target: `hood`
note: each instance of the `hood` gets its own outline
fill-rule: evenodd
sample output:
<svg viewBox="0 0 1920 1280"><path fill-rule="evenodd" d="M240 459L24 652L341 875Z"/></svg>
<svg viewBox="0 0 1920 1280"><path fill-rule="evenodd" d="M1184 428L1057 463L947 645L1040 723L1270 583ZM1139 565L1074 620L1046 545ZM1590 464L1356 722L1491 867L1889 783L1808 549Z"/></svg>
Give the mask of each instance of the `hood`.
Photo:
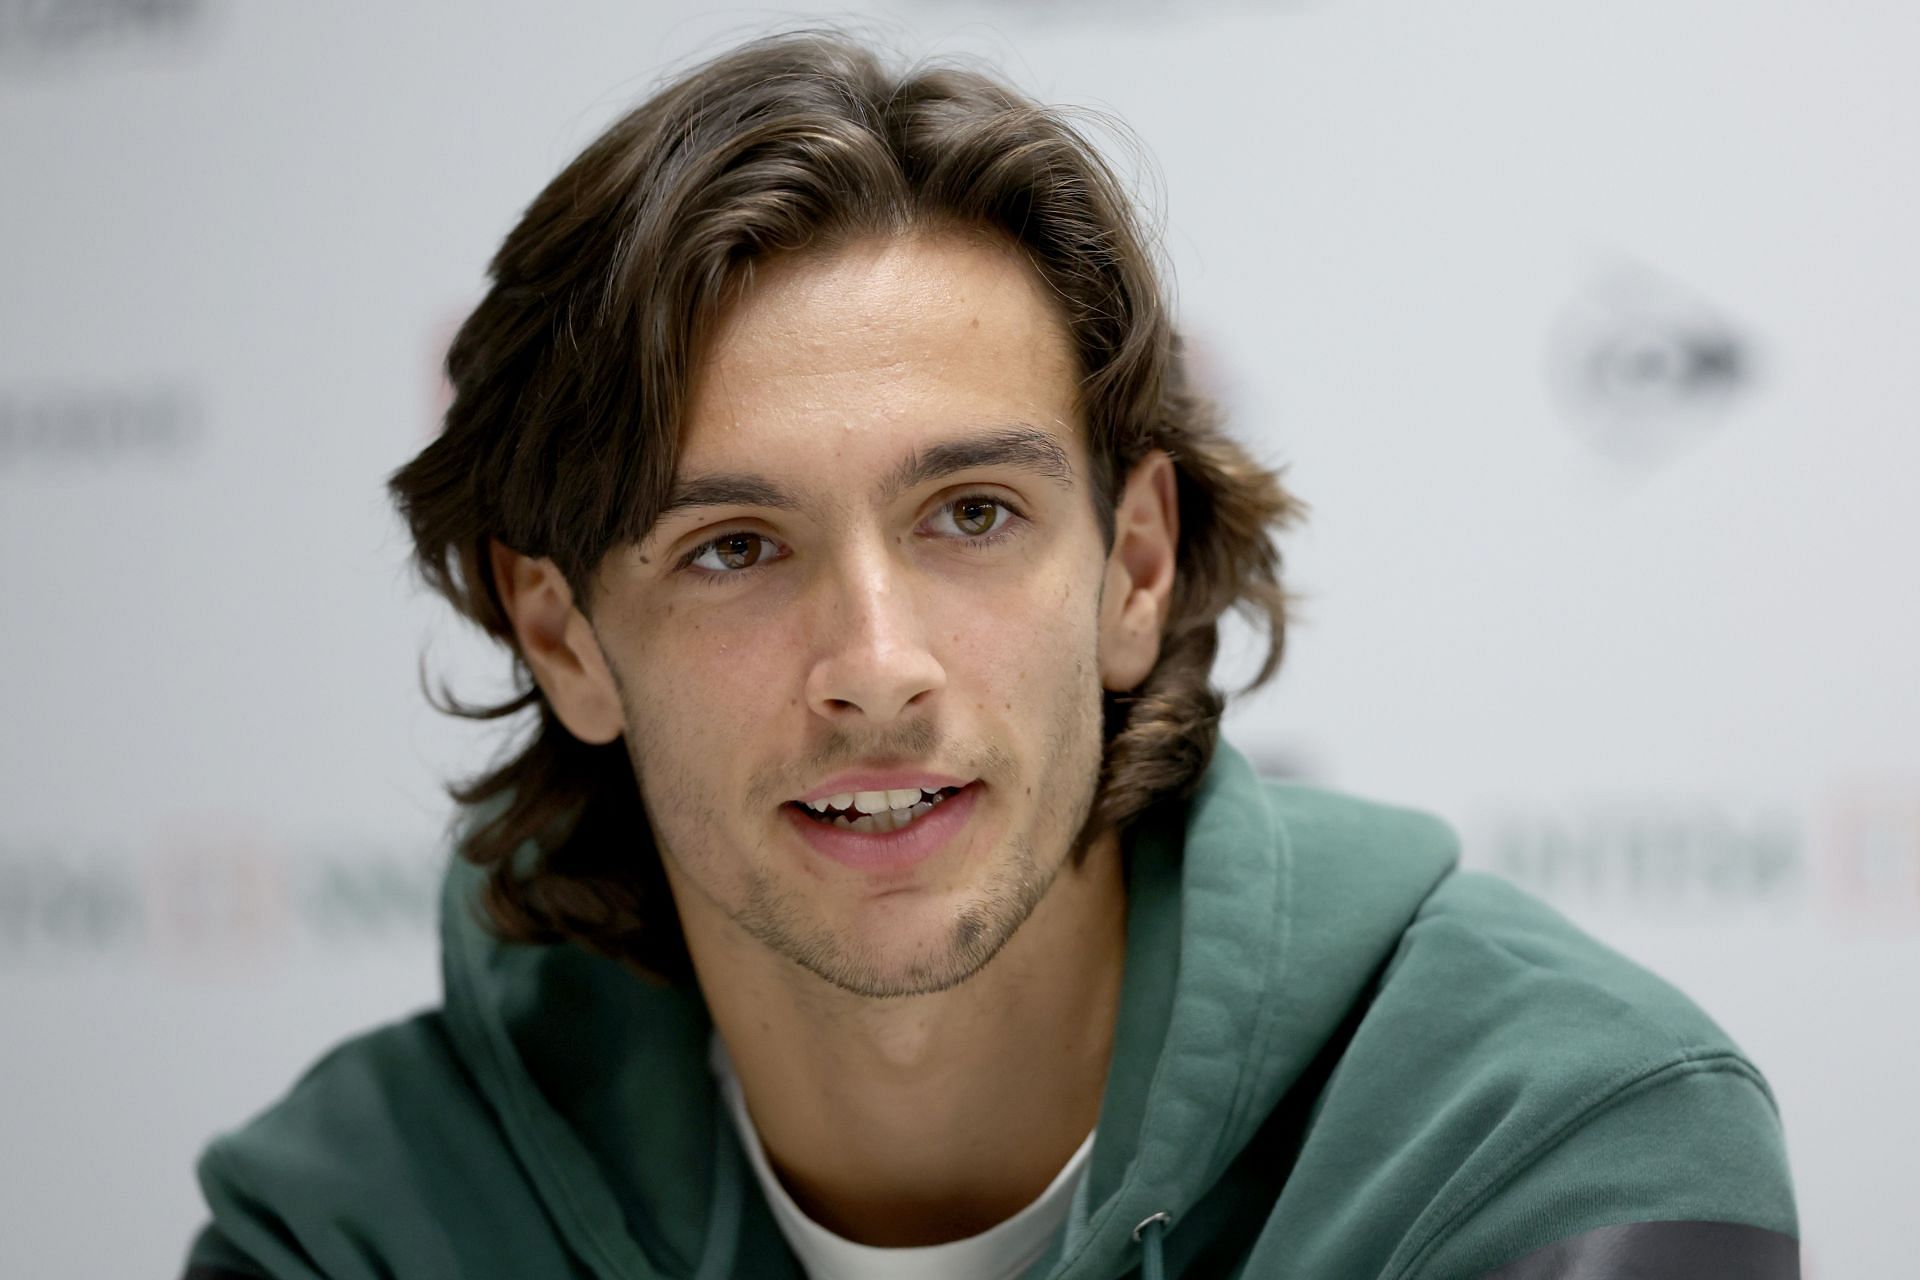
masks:
<svg viewBox="0 0 1920 1280"><path fill-rule="evenodd" d="M1118 1276L1142 1262L1136 1227L1162 1213L1168 1254L1191 1261L1202 1244L1260 1225L1278 1190L1324 1071L1423 899L1456 863L1455 839L1440 822L1420 814L1260 779L1243 756L1222 742L1190 804L1165 806L1140 822L1128 843L1128 951L1114 1050L1089 1169L1061 1238L1030 1274L1077 1280ZM565 1243L605 1280L730 1276L778 1239L708 1072L709 1017L696 990L655 986L575 946L504 946L481 929L475 911L482 873L453 858L442 903L446 1029Z"/></svg>

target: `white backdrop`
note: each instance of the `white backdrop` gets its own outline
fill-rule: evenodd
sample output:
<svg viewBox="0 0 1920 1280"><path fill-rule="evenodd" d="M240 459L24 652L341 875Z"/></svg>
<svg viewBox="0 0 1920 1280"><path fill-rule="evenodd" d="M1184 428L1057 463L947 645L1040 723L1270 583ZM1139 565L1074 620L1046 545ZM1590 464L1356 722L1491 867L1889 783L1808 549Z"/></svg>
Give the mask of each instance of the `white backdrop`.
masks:
<svg viewBox="0 0 1920 1280"><path fill-rule="evenodd" d="M1042 98L1109 108L1129 122L1161 170L1141 187L1163 209L1183 320L1238 429L1314 507L1286 552L1304 605L1279 682L1229 715L1229 734L1269 768L1443 813L1463 829L1473 864L1503 871L1692 993L1758 1059L1781 1099L1814 1277L1908 1274L1920 1135L1920 571L1920 420L1920 10L1905 0L1396 3L924 4L889 9L880 29L908 52L982 52ZM439 783L478 766L498 741L429 712L418 691L419 655L469 696L498 688L505 668L413 584L381 484L434 430L444 341L481 292L484 262L535 191L663 71L796 13L636 4L309 6L206 0L0 0L0 943L0 1275L173 1274L202 1215L190 1168L201 1142L265 1105L334 1040L439 998L428 897L447 808Z"/></svg>

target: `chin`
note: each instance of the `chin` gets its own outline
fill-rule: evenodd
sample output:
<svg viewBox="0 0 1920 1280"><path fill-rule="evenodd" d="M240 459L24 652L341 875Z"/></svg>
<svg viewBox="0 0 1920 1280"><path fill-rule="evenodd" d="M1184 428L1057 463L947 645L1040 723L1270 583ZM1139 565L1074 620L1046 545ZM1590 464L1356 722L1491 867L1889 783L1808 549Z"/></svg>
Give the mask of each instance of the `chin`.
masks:
<svg viewBox="0 0 1920 1280"><path fill-rule="evenodd" d="M961 903L906 894L867 904L857 919L827 923L818 919L802 920L791 910L751 910L738 917L739 923L763 944L835 988L866 997L887 998L929 994L959 986L982 970L1030 914L1037 894L974 893Z"/></svg>
<svg viewBox="0 0 1920 1280"><path fill-rule="evenodd" d="M849 962L838 976L849 979L835 984L847 989L865 988L867 993L892 995L929 994L961 985L985 969L1028 919L1053 879L1021 874L957 904L939 903L936 911L904 911L866 934L867 946L843 958Z"/></svg>
<svg viewBox="0 0 1920 1280"><path fill-rule="evenodd" d="M986 961L973 956L946 953L936 956L880 957L869 955L844 955L811 967L815 976L844 991L867 998L882 999L929 995L955 988L972 978L985 966Z"/></svg>

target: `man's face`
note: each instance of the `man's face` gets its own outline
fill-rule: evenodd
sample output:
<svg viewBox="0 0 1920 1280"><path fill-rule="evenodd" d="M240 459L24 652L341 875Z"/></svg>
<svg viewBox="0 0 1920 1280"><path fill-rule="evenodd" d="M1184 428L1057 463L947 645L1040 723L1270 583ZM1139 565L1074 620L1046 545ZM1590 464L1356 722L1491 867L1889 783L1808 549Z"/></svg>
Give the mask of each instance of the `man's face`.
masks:
<svg viewBox="0 0 1920 1280"><path fill-rule="evenodd" d="M1101 758L1100 614L1107 555L1095 516L1068 335L1037 276L1012 250L978 238L920 236L859 242L845 250L766 265L709 345L688 408L673 500L642 546L615 551L600 569L593 630L617 688L639 786L684 921L770 948L839 987L872 997L937 991L971 977L1027 918L1061 869L1092 804ZM878 818L816 808L850 796Z"/></svg>

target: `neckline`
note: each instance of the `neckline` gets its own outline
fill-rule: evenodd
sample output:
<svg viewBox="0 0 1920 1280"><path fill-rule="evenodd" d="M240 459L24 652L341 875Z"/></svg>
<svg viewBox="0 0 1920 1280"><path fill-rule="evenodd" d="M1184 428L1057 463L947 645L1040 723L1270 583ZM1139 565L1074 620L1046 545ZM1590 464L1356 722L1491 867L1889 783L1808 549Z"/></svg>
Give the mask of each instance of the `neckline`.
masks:
<svg viewBox="0 0 1920 1280"><path fill-rule="evenodd" d="M827 1261L836 1276L855 1277L936 1274L927 1268L945 1267L957 1274L1018 1274L1040 1257L1064 1223L1076 1189L1091 1163L1097 1123L1047 1186L1034 1200L1010 1217L974 1235L929 1246L871 1246L848 1239L815 1221L795 1202L771 1166L745 1103L744 1093L717 1028L711 1034L710 1065L743 1146L782 1233L805 1261ZM988 1272L978 1270L983 1262L1002 1269Z"/></svg>

